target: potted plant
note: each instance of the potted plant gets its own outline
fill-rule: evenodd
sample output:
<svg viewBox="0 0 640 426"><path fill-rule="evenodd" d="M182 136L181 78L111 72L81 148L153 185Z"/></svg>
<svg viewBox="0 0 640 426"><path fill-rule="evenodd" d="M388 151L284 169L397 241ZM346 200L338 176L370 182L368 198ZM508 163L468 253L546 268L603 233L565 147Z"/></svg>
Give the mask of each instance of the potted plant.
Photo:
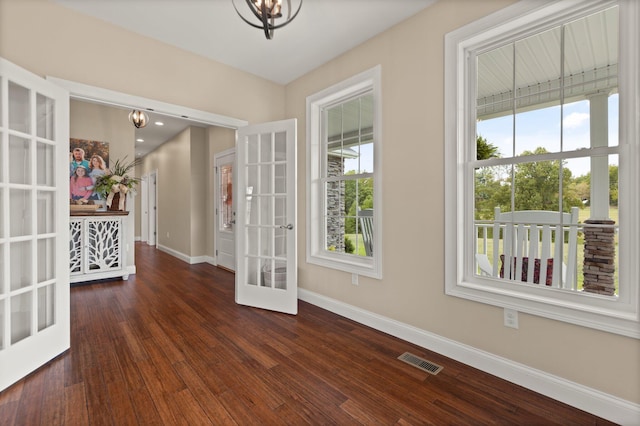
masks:
<svg viewBox="0 0 640 426"><path fill-rule="evenodd" d="M141 161L139 159L126 163L126 156L121 160L116 160L113 165L106 174L97 178L94 186L94 190L106 199L106 203L108 210L115 211L121 211L125 210L125 205L126 195L129 191L135 194L135 188L139 181L139 179L129 175L130 171Z"/></svg>

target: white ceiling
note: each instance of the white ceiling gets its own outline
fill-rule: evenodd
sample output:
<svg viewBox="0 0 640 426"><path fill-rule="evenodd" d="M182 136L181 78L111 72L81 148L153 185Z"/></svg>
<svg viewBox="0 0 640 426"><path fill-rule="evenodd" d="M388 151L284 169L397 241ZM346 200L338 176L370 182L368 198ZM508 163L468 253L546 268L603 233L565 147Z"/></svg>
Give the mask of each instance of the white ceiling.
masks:
<svg viewBox="0 0 640 426"><path fill-rule="evenodd" d="M262 77L280 84L286 84L290 82L433 4L437 0L304 0L299 15L287 26L276 30L272 40L267 40L262 30L254 28L243 22L234 9L230 0L54 0L54 2L129 30ZM186 126L186 121L178 132L172 124L164 126L165 133L156 131L157 135L138 135L145 139L146 148L139 146L137 151L144 155L156 146L172 137ZM244 0L235 0L237 8L241 11L248 8ZM180 120L166 118L173 124L179 124ZM298 4L298 0L291 0L294 7ZM168 137L160 143L157 138ZM154 128L151 123L146 129L150 130Z"/></svg>

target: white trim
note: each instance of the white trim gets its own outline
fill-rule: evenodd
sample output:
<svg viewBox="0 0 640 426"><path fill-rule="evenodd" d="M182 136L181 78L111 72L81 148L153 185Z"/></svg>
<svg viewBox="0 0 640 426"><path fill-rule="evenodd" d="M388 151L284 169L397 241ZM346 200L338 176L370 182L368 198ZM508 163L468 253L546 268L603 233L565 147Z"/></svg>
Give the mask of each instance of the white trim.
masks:
<svg viewBox="0 0 640 426"><path fill-rule="evenodd" d="M153 111L157 113L176 117L200 123L236 129L243 126L248 125L247 121L177 105L142 97L66 80L51 76L46 76L46 79L68 90L70 93L71 98L126 108L137 107Z"/></svg>
<svg viewBox="0 0 640 426"><path fill-rule="evenodd" d="M541 394L595 415L623 425L637 425L640 420L640 405L545 372L443 337L438 335L319 294L305 289L299 289L299 299L370 327L443 355Z"/></svg>
<svg viewBox="0 0 640 426"><path fill-rule="evenodd" d="M592 0L569 0L555 1L542 0L538 1L522 1L445 35L445 211L450 212L445 218L445 290L446 294L570 323L634 338L640 338L640 291L637 278L640 274L640 266L637 261L640 245L637 238L620 238L619 250L621 267L619 272L620 292L619 297L607 297L584 293L558 291L554 289L504 286L501 281L473 275L474 259L465 252L473 232L471 225L473 218L473 185L467 185L474 164L469 159L467 141L475 138L475 119L470 118L469 109L475 103L465 86L474 84L466 65L470 51L487 43L522 34L526 31L537 31L570 15L589 13L617 3L620 9L620 59L619 63L620 123L620 147L605 150L618 150L620 161L620 218L624 218L620 232L626 237L639 234L640 221L636 212L640 205L637 189L640 185L640 173L632 162L639 163L640 149L638 145L640 104L637 79L640 57L637 52L637 46L640 42L640 31L636 24L640 18L640 6L634 1Z"/></svg>
<svg viewBox="0 0 640 426"><path fill-rule="evenodd" d="M204 255L200 256L190 256L174 249L160 244L158 244L157 248L162 251L191 265L193 264L206 263L216 266L215 259L212 257Z"/></svg>
<svg viewBox="0 0 640 426"><path fill-rule="evenodd" d="M382 279L382 257L383 243L382 226L383 222L382 211L382 121L381 117L382 99L381 66L378 65L310 96L306 100L307 122L307 167L306 171L307 215L306 227L307 237L306 262L325 267L379 279ZM321 112L324 107L371 88L374 98L373 104L374 174L373 256L367 258L339 253L332 253L325 250L323 239L324 233L322 229L324 205L322 185L318 182L322 172L322 145Z"/></svg>

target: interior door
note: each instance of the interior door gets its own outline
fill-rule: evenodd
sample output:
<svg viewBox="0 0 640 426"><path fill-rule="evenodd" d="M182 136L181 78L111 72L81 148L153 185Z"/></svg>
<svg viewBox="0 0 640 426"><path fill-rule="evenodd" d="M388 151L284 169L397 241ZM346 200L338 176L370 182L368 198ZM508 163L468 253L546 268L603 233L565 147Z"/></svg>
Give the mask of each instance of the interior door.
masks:
<svg viewBox="0 0 640 426"><path fill-rule="evenodd" d="M157 174L158 173L154 172L149 174L148 185L148 240L148 245L157 246Z"/></svg>
<svg viewBox="0 0 640 426"><path fill-rule="evenodd" d="M0 392L70 347L69 255L69 96L67 91L5 60L0 57Z"/></svg>
<svg viewBox="0 0 640 426"><path fill-rule="evenodd" d="M143 175L140 182L141 198L140 197L141 205L141 224L140 228L141 234L140 238L141 242L148 242L148 219L149 221L148 212L148 175Z"/></svg>
<svg viewBox="0 0 640 426"><path fill-rule="evenodd" d="M232 271L236 271L236 251L235 239L236 217L235 204L233 194L234 171L235 165L235 149L228 150L216 155L215 160L216 191L215 195L216 203L215 211L216 215L215 220L216 262L218 266Z"/></svg>
<svg viewBox="0 0 640 426"><path fill-rule="evenodd" d="M236 150L237 154L237 183L234 193L237 208L236 247L237 268L236 275L236 303L245 305L297 315L297 306L296 193L296 119L247 126L238 130Z"/></svg>

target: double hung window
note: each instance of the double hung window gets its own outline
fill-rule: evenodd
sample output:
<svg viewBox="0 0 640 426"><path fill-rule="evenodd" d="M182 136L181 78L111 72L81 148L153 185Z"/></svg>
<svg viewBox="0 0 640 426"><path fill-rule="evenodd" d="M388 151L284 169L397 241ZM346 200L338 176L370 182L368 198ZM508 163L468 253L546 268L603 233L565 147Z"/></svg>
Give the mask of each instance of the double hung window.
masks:
<svg viewBox="0 0 640 426"><path fill-rule="evenodd" d="M638 75L638 5L634 2L592 0L578 3L564 0L539 6L524 1L446 36L446 208L457 214L447 215L446 238L446 293L631 336L640 337L638 326L638 215L632 212L638 204L638 125L637 121Z"/></svg>
<svg viewBox="0 0 640 426"><path fill-rule="evenodd" d="M381 241L380 172L379 88L380 68L374 68L312 96L307 99L308 199L307 221L308 225L308 261L315 264L373 277L381 278Z"/></svg>

